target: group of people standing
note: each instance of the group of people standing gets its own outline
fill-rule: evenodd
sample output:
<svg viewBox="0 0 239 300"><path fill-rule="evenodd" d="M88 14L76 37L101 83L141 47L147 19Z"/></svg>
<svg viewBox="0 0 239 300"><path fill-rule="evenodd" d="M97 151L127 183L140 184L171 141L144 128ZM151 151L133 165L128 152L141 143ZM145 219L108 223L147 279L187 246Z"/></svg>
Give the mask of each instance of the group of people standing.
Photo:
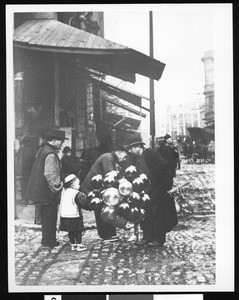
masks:
<svg viewBox="0 0 239 300"><path fill-rule="evenodd" d="M58 152L66 139L65 132L58 129L51 129L44 135L45 141L40 147L36 155L29 181L26 196L30 203L40 205L41 209L42 225L42 245L50 247L54 247L60 245L56 238L57 218L58 204L60 211L60 229L68 232L72 250L82 251L88 248L82 244L82 231L84 230L83 217L80 209L91 210L88 203L87 198L88 193L93 190L91 183L91 178L98 174L105 175L109 172L115 170L123 173L126 163L136 166L138 173L143 173L147 175L149 183L145 191L150 197L150 205L146 212L144 220L140 224L143 234L143 238L135 243L139 246L162 247L166 240L166 233L172 230L177 225L177 215L173 197L167 192L173 187L173 178L175 175L175 166L171 160L173 152L167 149L155 150L149 148L145 148L145 143L138 139L127 144L115 145L114 151L100 155L95 161L83 182L80 183L78 172L64 172L64 176L62 176L62 163L58 156ZM95 212L95 218L99 237L105 242L115 242L119 240L116 229L112 224L104 222L99 212ZM165 147L167 147L167 140L172 137L165 135ZM76 161L72 163L76 167Z"/></svg>

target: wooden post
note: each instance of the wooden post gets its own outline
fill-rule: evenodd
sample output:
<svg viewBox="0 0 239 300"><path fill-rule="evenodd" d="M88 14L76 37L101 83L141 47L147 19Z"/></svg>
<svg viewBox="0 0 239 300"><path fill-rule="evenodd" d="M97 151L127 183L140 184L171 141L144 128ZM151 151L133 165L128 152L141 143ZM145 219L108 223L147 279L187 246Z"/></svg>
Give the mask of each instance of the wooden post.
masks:
<svg viewBox="0 0 239 300"><path fill-rule="evenodd" d="M152 149L155 149L155 110L154 91L154 80L152 79L150 79L150 131L152 142ZM153 18L152 11L150 11L149 14L149 25L150 43L150 57L153 58Z"/></svg>
<svg viewBox="0 0 239 300"><path fill-rule="evenodd" d="M56 54L54 57L54 111L55 125L56 127L60 127L60 112L59 105L60 101L59 90L60 89L59 84L59 67L58 58Z"/></svg>

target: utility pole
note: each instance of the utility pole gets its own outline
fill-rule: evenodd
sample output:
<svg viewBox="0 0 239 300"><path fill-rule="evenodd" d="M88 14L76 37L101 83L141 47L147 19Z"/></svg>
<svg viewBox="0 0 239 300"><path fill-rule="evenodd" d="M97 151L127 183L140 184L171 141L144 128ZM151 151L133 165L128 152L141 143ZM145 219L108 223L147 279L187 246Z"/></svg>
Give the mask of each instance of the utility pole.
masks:
<svg viewBox="0 0 239 300"><path fill-rule="evenodd" d="M154 91L154 80L152 79L150 79L150 133L152 141L152 149L155 149L155 110ZM153 16L152 11L149 11L149 28L150 46L150 57L153 58Z"/></svg>

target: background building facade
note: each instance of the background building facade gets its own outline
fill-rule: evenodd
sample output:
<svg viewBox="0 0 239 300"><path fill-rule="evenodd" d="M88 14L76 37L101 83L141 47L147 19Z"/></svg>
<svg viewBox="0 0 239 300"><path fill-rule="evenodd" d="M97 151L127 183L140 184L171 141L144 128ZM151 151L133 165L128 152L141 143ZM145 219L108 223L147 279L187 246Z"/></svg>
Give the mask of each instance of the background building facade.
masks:
<svg viewBox="0 0 239 300"><path fill-rule="evenodd" d="M188 135L187 128L190 127L204 127L204 100L202 97L198 97L195 99L187 103L173 106L171 105L161 111L160 115L156 116L156 121L158 125L158 131L157 136L163 136L167 133L171 134L174 139L180 135Z"/></svg>
<svg viewBox="0 0 239 300"><path fill-rule="evenodd" d="M215 121L214 110L214 52L211 50L205 52L204 55L201 60L204 64L205 82L204 88L205 102L205 124L207 127L214 128Z"/></svg>

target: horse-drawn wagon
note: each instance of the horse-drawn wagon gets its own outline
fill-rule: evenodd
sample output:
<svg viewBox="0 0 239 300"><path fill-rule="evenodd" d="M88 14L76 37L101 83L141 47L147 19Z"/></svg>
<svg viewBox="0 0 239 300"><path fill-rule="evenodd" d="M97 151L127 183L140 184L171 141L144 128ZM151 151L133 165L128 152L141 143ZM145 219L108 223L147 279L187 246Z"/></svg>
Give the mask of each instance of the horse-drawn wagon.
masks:
<svg viewBox="0 0 239 300"><path fill-rule="evenodd" d="M193 145L192 157L195 164L198 160L201 162L215 162L215 136L214 129L206 128L194 127L191 127L187 128L188 131L193 144L192 147Z"/></svg>

